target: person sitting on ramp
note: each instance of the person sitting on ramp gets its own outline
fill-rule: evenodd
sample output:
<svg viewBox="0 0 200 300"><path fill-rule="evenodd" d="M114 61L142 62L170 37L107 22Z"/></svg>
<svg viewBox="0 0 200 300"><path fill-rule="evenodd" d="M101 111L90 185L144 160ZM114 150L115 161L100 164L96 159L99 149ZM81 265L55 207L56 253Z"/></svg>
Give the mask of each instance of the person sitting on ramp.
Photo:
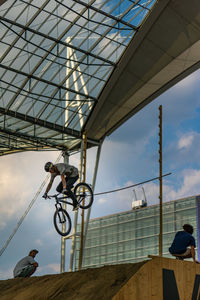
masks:
<svg viewBox="0 0 200 300"><path fill-rule="evenodd" d="M38 266L38 264L34 259L34 258L38 252L38 250L34 249L29 252L29 255L21 259L16 265L13 272L14 278L19 277L30 277L36 270Z"/></svg>
<svg viewBox="0 0 200 300"><path fill-rule="evenodd" d="M189 224L184 224L183 226L183 230L177 232L171 246L170 245L169 252L179 260L183 260L187 258L192 258L194 262L199 263L195 258L195 249L196 245L195 242L195 238L192 236L193 232L193 226Z"/></svg>

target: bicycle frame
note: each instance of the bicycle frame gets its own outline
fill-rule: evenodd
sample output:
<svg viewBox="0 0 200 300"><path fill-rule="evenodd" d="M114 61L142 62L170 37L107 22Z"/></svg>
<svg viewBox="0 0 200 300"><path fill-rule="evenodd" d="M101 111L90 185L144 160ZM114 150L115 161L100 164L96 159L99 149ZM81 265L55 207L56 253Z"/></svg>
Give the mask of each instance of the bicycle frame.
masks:
<svg viewBox="0 0 200 300"><path fill-rule="evenodd" d="M66 207L63 207L62 203L67 204L74 206L73 204L73 200L67 193L67 195L59 193L57 194L47 196L48 199L54 198L55 202L55 206L56 210L54 214L53 220L54 226L57 232L62 236L66 236L68 235L70 231L72 226L72 222L69 214L67 211ZM80 208L83 209L87 209L92 205L93 201L93 192L90 186L86 183L81 182L76 185L74 189L74 194L77 199L77 204L76 209ZM83 200L84 200L86 199L88 200L86 204ZM67 201L69 199L72 201ZM64 226L61 225L66 225Z"/></svg>
<svg viewBox="0 0 200 300"><path fill-rule="evenodd" d="M62 199L70 198L71 199L70 197L66 196L58 197L59 194L56 194L48 197L53 198L55 198L56 204L55 203L56 207L60 204L61 207L61 203L60 202L74 206L73 205L73 203Z"/></svg>
<svg viewBox="0 0 200 300"><path fill-rule="evenodd" d="M92 205L93 199L93 193L91 187L86 183L81 183L83 182L79 183L74 187L75 194L76 193L78 189L78 192L77 195L75 195L77 202L78 205L80 205L80 207L84 209L88 208ZM58 196L62 194L60 193L52 195L50 195L48 196L49 200L50 198L54 198L56 202L55 207L56 205L56 210L58 210L62 208L62 203L67 204L74 206L73 203L74 202L69 195ZM86 199L86 198L90 200L89 201L88 205L83 204L86 202L81 202ZM87 189L89 193L90 194L85 193L85 189ZM79 191L79 187L80 187L84 190ZM70 202L65 199L69 199L72 201ZM90 196L89 197L89 198L86 197Z"/></svg>

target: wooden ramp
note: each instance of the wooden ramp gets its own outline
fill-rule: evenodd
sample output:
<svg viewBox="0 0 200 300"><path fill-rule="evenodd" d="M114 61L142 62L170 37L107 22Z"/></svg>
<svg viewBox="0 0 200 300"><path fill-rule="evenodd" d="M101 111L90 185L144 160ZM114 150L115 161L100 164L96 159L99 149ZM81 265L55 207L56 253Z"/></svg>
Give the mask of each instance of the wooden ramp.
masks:
<svg viewBox="0 0 200 300"><path fill-rule="evenodd" d="M200 300L200 265L189 261L181 261L174 259L165 258L157 256L150 256L151 260L150 260L140 268L116 294L111 300Z"/></svg>
<svg viewBox="0 0 200 300"><path fill-rule="evenodd" d="M200 300L200 266L192 262L185 262L172 259L157 257L151 257L150 259L140 263L105 266L100 268L83 270L76 272L70 272L59 274L40 276L41 277L34 276L30 278L20 278L5 280L0 280L0 300L92 300Z"/></svg>

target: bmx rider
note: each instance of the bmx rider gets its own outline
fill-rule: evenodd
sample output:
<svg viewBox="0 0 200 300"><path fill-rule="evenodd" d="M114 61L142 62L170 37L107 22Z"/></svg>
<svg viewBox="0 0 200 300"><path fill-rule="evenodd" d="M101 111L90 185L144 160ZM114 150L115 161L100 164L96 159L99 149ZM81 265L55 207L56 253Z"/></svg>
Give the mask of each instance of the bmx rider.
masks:
<svg viewBox="0 0 200 300"><path fill-rule="evenodd" d="M50 181L43 196L46 199L48 197L48 193L52 186L54 180L56 176L60 175L61 177L61 181L59 184L56 189L57 192L62 193L68 196L72 199L74 208L73 210L77 210L79 208L76 197L72 191L71 188L72 188L74 183L78 180L79 176L78 169L75 167L71 165L64 163L53 164L52 162L47 162L44 167L45 171L51 173Z"/></svg>

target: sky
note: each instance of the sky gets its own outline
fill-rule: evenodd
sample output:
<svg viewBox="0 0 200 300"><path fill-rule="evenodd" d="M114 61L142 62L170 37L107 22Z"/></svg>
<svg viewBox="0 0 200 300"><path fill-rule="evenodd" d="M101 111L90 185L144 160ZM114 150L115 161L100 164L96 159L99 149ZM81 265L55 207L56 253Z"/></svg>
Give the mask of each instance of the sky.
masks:
<svg viewBox="0 0 200 300"><path fill-rule="evenodd" d="M199 157L200 141L200 69L167 91L140 111L109 136L105 140L102 147L95 190L95 194L129 186L159 176L158 150L159 114L159 105L163 106L163 174L173 173L163 179L163 201L169 201L200 194L200 161ZM43 167L46 161L55 162L60 153L55 151L47 152L26 152L0 157L0 248L2 248L37 192L47 175ZM34 275L36 276L59 273L60 269L60 250L61 240L54 228L53 223L54 205L53 201L43 199L44 187L39 196L6 249L0 258L0 280L11 278L13 269L18 260L27 255L30 249L36 248L40 251L36 257L39 267ZM119 192L96 196L92 207L91 218L100 217L119 212L130 210L134 196L133 187ZM134 188L138 199L143 199L142 187L144 188L147 201L147 205L159 204L159 181L156 180ZM91 184L96 154L96 148L87 150L87 174L86 181ZM69 162L79 168L79 153L70 157ZM70 244L66 244L66 271L68 271ZM53 193L59 181L57 177L51 192ZM69 207L69 213L73 218L73 213Z"/></svg>

